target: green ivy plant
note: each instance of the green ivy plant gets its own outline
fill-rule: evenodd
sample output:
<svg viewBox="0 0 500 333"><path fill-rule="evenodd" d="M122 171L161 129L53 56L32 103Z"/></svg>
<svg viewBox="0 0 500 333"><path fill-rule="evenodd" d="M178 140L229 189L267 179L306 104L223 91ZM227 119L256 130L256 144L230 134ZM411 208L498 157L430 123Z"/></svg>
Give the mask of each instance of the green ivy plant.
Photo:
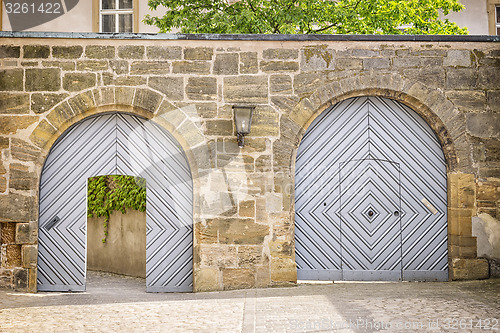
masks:
<svg viewBox="0 0 500 333"><path fill-rule="evenodd" d="M108 227L110 216L113 211L120 211L125 214L128 208L144 212L146 209L146 183L145 179L131 176L112 175L102 176L92 177L88 179L87 211L88 217L104 217L104 237L101 242L105 243L108 235Z"/></svg>

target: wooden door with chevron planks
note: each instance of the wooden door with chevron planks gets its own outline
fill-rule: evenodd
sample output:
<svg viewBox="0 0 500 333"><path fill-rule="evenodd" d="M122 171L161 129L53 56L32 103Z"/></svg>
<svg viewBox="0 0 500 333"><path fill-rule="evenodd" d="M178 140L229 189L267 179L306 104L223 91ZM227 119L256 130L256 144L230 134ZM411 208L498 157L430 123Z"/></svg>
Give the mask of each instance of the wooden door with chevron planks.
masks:
<svg viewBox="0 0 500 333"><path fill-rule="evenodd" d="M127 114L114 113L87 118L68 129L53 146L43 167L40 185L38 274L37 281L38 290L55 291L85 291L86 261L86 217L87 179L94 176L115 174L139 176L146 179L147 193L146 224L146 287L149 292L192 292L192 180L187 160L177 141L166 131L151 121Z"/></svg>
<svg viewBox="0 0 500 333"><path fill-rule="evenodd" d="M447 222L447 191L445 158L435 134L420 116L403 104L389 99L378 97L360 97L343 100L316 118L305 133L297 153L295 180L295 242L298 280L405 280L448 281Z"/></svg>

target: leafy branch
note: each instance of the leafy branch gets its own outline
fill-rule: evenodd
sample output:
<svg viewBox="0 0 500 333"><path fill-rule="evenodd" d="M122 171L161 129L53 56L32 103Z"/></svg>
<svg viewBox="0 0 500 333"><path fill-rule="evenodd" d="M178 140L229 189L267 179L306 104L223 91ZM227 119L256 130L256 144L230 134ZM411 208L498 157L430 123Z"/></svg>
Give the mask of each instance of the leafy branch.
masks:
<svg viewBox="0 0 500 333"><path fill-rule="evenodd" d="M125 214L128 208L144 212L146 209L146 184L145 179L139 177L115 175L109 175L107 176L101 176L93 177L88 179L87 212L87 217L104 217L104 237L101 242L105 243L108 235L108 228L110 216L113 211L120 211Z"/></svg>

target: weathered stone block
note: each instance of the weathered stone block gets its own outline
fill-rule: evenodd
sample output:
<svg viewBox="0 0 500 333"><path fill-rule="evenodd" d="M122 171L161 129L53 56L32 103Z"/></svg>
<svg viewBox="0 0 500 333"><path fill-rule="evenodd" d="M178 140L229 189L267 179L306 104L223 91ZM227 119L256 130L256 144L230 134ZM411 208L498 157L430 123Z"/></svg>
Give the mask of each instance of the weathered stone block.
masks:
<svg viewBox="0 0 500 333"><path fill-rule="evenodd" d="M90 45L85 47L85 54L87 58L94 59L111 59L115 58L115 48L116 47L112 46L94 45Z"/></svg>
<svg viewBox="0 0 500 333"><path fill-rule="evenodd" d="M263 254L263 250L262 246L239 246L237 255L238 259L238 267L244 267L253 268L261 265L265 265L269 263L269 259L267 255Z"/></svg>
<svg viewBox="0 0 500 333"><path fill-rule="evenodd" d="M147 53L147 57L150 59L169 59L167 60L181 59L182 57L182 48L179 46L148 46L146 49Z"/></svg>
<svg viewBox="0 0 500 333"><path fill-rule="evenodd" d="M254 74L258 72L258 64L257 53L255 52L244 52L240 54L240 74Z"/></svg>
<svg viewBox="0 0 500 333"><path fill-rule="evenodd" d="M0 193L4 193L7 189L7 180L5 176L0 176Z"/></svg>
<svg viewBox="0 0 500 333"><path fill-rule="evenodd" d="M313 46L307 46L301 50L302 54L302 59L300 67L304 71L308 71L333 70L335 67L335 51L327 48L327 45L315 45Z"/></svg>
<svg viewBox="0 0 500 333"><path fill-rule="evenodd" d="M55 91L59 90L61 86L60 69L55 68L39 69L26 69L26 91Z"/></svg>
<svg viewBox="0 0 500 333"><path fill-rule="evenodd" d="M170 103L166 101L163 101L159 107L157 112L157 116L171 124L174 128L177 128L186 118L186 116L184 112L176 107Z"/></svg>
<svg viewBox="0 0 500 333"><path fill-rule="evenodd" d="M47 120L56 128L58 128L63 124L69 120L74 116L73 112L71 108L67 102L63 102L63 103L59 105L54 109L47 115Z"/></svg>
<svg viewBox="0 0 500 333"><path fill-rule="evenodd" d="M29 113L29 95L23 93L19 94L7 93L0 93L0 114L24 114Z"/></svg>
<svg viewBox="0 0 500 333"><path fill-rule="evenodd" d="M0 91L23 91L23 69L8 69L6 70L0 70Z"/></svg>
<svg viewBox="0 0 500 333"><path fill-rule="evenodd" d="M74 71L76 67L76 65L74 61L42 61L42 67L51 68L59 68L64 71Z"/></svg>
<svg viewBox="0 0 500 333"><path fill-rule="evenodd" d="M25 59L28 58L48 58L50 55L50 47L47 45L25 45L23 48L23 56Z"/></svg>
<svg viewBox="0 0 500 333"><path fill-rule="evenodd" d="M206 226L200 225L200 241L204 243L213 243L218 242L222 244L233 244L260 245L263 243L264 239L269 233L269 226L255 223L252 219L234 218L217 218L213 219L207 219L207 223Z"/></svg>
<svg viewBox="0 0 500 333"><path fill-rule="evenodd" d="M8 222L0 222L0 245L13 244L15 243L15 237L16 223Z"/></svg>
<svg viewBox="0 0 500 333"><path fill-rule="evenodd" d="M96 105L92 91L87 91L69 99L68 104L70 105L73 112L76 115L86 112L91 109L95 107ZM62 103L61 106L62 106L66 103Z"/></svg>
<svg viewBox="0 0 500 333"><path fill-rule="evenodd" d="M0 134L11 134L16 132L17 130L26 128L32 124L38 119L34 116L0 116Z"/></svg>
<svg viewBox="0 0 500 333"><path fill-rule="evenodd" d="M84 60L80 61L77 61L76 66L77 71L104 71L108 69L108 62L104 60Z"/></svg>
<svg viewBox="0 0 500 333"><path fill-rule="evenodd" d="M284 60L289 59L297 59L298 57L298 50L296 49L270 48L272 49L265 49L263 52L263 58L268 59L280 59Z"/></svg>
<svg viewBox="0 0 500 333"><path fill-rule="evenodd" d="M267 172L272 171L272 169L271 156L267 155L260 155L255 161L255 170L258 172Z"/></svg>
<svg viewBox="0 0 500 333"><path fill-rule="evenodd" d="M68 96L68 94L44 93L35 93L31 95L31 110L36 113L43 113L49 110Z"/></svg>
<svg viewBox="0 0 500 333"><path fill-rule="evenodd" d="M224 291L225 290L242 289L255 287L255 273L252 269L236 268L227 268L222 271Z"/></svg>
<svg viewBox="0 0 500 333"><path fill-rule="evenodd" d="M37 240L37 231L33 226L35 225L28 223L17 223L16 226L16 243L19 244L34 244Z"/></svg>
<svg viewBox="0 0 500 333"><path fill-rule="evenodd" d="M210 77L191 77L188 79L188 83L186 87L186 94L189 99L196 100L217 100L217 82L216 78Z"/></svg>
<svg viewBox="0 0 500 333"><path fill-rule="evenodd" d="M471 66L471 54L469 50L449 50L446 57L445 57L443 61L443 65L449 67L467 67Z"/></svg>
<svg viewBox="0 0 500 333"><path fill-rule="evenodd" d="M116 88L115 89L115 101L117 104L126 105L132 105L132 103L134 96L135 90L132 88L122 87L118 87Z"/></svg>
<svg viewBox="0 0 500 333"><path fill-rule="evenodd" d="M456 90L461 89L474 89L477 85L477 72L475 69L467 68L451 68L446 70L446 89L452 89Z"/></svg>
<svg viewBox="0 0 500 333"><path fill-rule="evenodd" d="M281 75L277 74L279 75L272 75L270 78L270 89L271 93L276 94L291 94L292 92L292 80L290 76L288 75Z"/></svg>
<svg viewBox="0 0 500 333"><path fill-rule="evenodd" d="M157 90L165 94L166 98L170 100L184 100L184 78L180 77L157 76L159 77L154 76L148 79L148 85L152 88Z"/></svg>
<svg viewBox="0 0 500 333"><path fill-rule="evenodd" d="M11 139L12 144L10 148L11 150L11 155L14 159L22 161L36 161L40 154L40 149L32 145L25 141L18 139Z"/></svg>
<svg viewBox="0 0 500 333"><path fill-rule="evenodd" d="M257 106L254 110L252 119L251 134L252 137L259 136L263 136L267 137L272 136L277 136L279 133L279 115L277 111L270 107L266 106Z"/></svg>
<svg viewBox="0 0 500 333"><path fill-rule="evenodd" d="M488 138L492 137L496 138L500 137L500 114L496 113L467 113L466 116L467 125L467 129L472 136L483 138Z"/></svg>
<svg viewBox="0 0 500 333"><path fill-rule="evenodd" d="M227 54L217 54L215 59L214 66L213 70L214 74L221 75L237 75L238 73L239 61L239 57L237 53L231 53Z"/></svg>
<svg viewBox="0 0 500 333"><path fill-rule="evenodd" d="M174 61L172 64L172 73L189 74L210 74L210 66L211 68L210 62L204 61Z"/></svg>
<svg viewBox="0 0 500 333"><path fill-rule="evenodd" d="M96 73L66 73L63 78L63 88L68 91L79 91L90 88L95 86L97 81Z"/></svg>
<svg viewBox="0 0 500 333"><path fill-rule="evenodd" d="M21 164L15 163L11 163L9 169L10 173L9 188L19 190L24 190L26 191L32 189L32 184L35 177L34 173L29 172L29 168Z"/></svg>
<svg viewBox="0 0 500 333"><path fill-rule="evenodd" d="M54 127L49 124L46 120L42 120L30 136L30 141L40 148L44 148L46 144L52 137L57 131Z"/></svg>
<svg viewBox="0 0 500 333"><path fill-rule="evenodd" d="M205 133L206 135L217 136L231 136L233 133L233 122L230 120L207 120L205 124L206 124L206 129Z"/></svg>
<svg viewBox="0 0 500 333"><path fill-rule="evenodd" d="M363 67L365 70L376 69L380 69L389 68L390 66L390 60L387 58L365 58L367 59L363 59Z"/></svg>
<svg viewBox="0 0 500 333"><path fill-rule="evenodd" d="M133 105L141 108L149 112L154 113L162 100L162 96L159 94L148 89L137 89L135 95Z"/></svg>
<svg viewBox="0 0 500 333"><path fill-rule="evenodd" d="M486 97L484 92L480 91L452 91L446 93L447 98L460 110L466 112L484 112L486 108Z"/></svg>
<svg viewBox="0 0 500 333"><path fill-rule="evenodd" d="M5 245L1 245L1 266L5 268L21 267L22 265L21 250L21 245L11 244L7 244Z"/></svg>
<svg viewBox="0 0 500 333"><path fill-rule="evenodd" d="M199 268L194 270L194 292L204 292L220 290L219 275L219 270L211 268Z"/></svg>
<svg viewBox="0 0 500 333"><path fill-rule="evenodd" d="M278 284L285 283L297 283L297 272L295 262L290 258L271 258L271 262L270 266L271 272L271 281Z"/></svg>
<svg viewBox="0 0 500 333"><path fill-rule="evenodd" d="M300 65L296 62L284 61L261 61L260 64L260 69L264 72L293 72L298 71Z"/></svg>
<svg viewBox="0 0 500 333"><path fill-rule="evenodd" d="M81 57L83 53L83 47L81 46L53 46L52 51L52 55L54 58L69 59L76 59Z"/></svg>
<svg viewBox="0 0 500 333"><path fill-rule="evenodd" d="M478 86L479 88L488 89L498 89L498 74L500 70L496 69L495 71L492 67L488 67L484 68L479 68L478 79Z"/></svg>
<svg viewBox="0 0 500 333"><path fill-rule="evenodd" d="M301 96L305 96L310 94L314 92L319 87L324 84L324 76L320 73L301 73L294 76L294 80L293 84L295 93Z"/></svg>
<svg viewBox="0 0 500 333"><path fill-rule="evenodd" d="M224 79L224 87L223 92L225 101L229 103L268 103L268 82L267 77L261 76L240 76L238 77L228 77Z"/></svg>
<svg viewBox="0 0 500 333"><path fill-rule="evenodd" d="M496 91L492 90L494 91L488 91L487 94L487 103L491 111L496 112L500 112L500 91Z"/></svg>
<svg viewBox="0 0 500 333"><path fill-rule="evenodd" d="M110 67L114 73L120 75L129 73L129 62L124 60L113 60L109 62Z"/></svg>
<svg viewBox="0 0 500 333"><path fill-rule="evenodd" d="M239 210L238 208L239 216L242 217L255 217L255 200L245 200L247 201L243 201L239 202Z"/></svg>
<svg viewBox="0 0 500 333"><path fill-rule="evenodd" d="M208 47L195 47L193 48L189 47L184 49L184 59L189 60L212 60L213 54L213 49Z"/></svg>
<svg viewBox="0 0 500 333"><path fill-rule="evenodd" d="M19 58L20 56L20 46L4 45L0 45L0 58Z"/></svg>
<svg viewBox="0 0 500 333"><path fill-rule="evenodd" d="M407 56L405 57L397 57L393 58L392 62L394 67L399 68L403 68L420 67L422 59L420 57L412 56Z"/></svg>
<svg viewBox="0 0 500 333"><path fill-rule="evenodd" d="M450 280L468 280L485 279L489 277L489 267L487 259L472 259L454 258L451 260L450 275Z"/></svg>
<svg viewBox="0 0 500 333"><path fill-rule="evenodd" d="M12 289L12 270L2 269L0 269L0 288L3 289Z"/></svg>
<svg viewBox="0 0 500 333"><path fill-rule="evenodd" d="M15 269L13 272L13 281L14 289L17 291L27 291L28 287L28 283L29 275L28 269L22 268L18 268L20 269Z"/></svg>
<svg viewBox="0 0 500 333"><path fill-rule="evenodd" d="M155 74L157 75L162 74L166 74L170 73L170 63L166 61L141 61L139 62L134 62L131 64L130 73L132 75L140 75Z"/></svg>
<svg viewBox="0 0 500 333"><path fill-rule="evenodd" d="M342 70L359 70L363 68L363 60L358 58L338 58L337 57L336 62L337 69Z"/></svg>
<svg viewBox="0 0 500 333"><path fill-rule="evenodd" d="M442 68L428 67L424 67L417 69L411 69L403 70L403 75L412 80L416 80L419 81L428 87L436 88L441 89L445 84L445 72Z"/></svg>
<svg viewBox="0 0 500 333"><path fill-rule="evenodd" d="M128 45L126 46L119 46L118 49L118 57L124 59L142 59L144 56L145 51L144 46Z"/></svg>

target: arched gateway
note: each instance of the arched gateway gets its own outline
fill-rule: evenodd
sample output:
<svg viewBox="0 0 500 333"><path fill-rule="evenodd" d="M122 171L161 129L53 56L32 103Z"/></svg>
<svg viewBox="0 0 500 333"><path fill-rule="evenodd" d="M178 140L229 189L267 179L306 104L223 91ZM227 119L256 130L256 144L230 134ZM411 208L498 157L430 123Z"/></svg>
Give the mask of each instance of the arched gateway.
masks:
<svg viewBox="0 0 500 333"><path fill-rule="evenodd" d="M445 157L435 134L420 116L406 106L393 100L379 97L358 97L343 100L324 112L314 120L305 133L298 150L296 161L296 199L295 236L298 279L327 280L448 280L447 221L447 190Z"/></svg>
<svg viewBox="0 0 500 333"><path fill-rule="evenodd" d="M87 118L68 129L53 146L44 164L40 185L39 245L37 290L63 291L70 290L77 291L85 290L86 262L86 213L87 179L92 176L117 174L138 176L146 179L147 186L146 235L146 279L147 291L158 292L181 291L192 291L192 178L186 157L176 140L165 130L151 121L128 114L112 113Z"/></svg>

